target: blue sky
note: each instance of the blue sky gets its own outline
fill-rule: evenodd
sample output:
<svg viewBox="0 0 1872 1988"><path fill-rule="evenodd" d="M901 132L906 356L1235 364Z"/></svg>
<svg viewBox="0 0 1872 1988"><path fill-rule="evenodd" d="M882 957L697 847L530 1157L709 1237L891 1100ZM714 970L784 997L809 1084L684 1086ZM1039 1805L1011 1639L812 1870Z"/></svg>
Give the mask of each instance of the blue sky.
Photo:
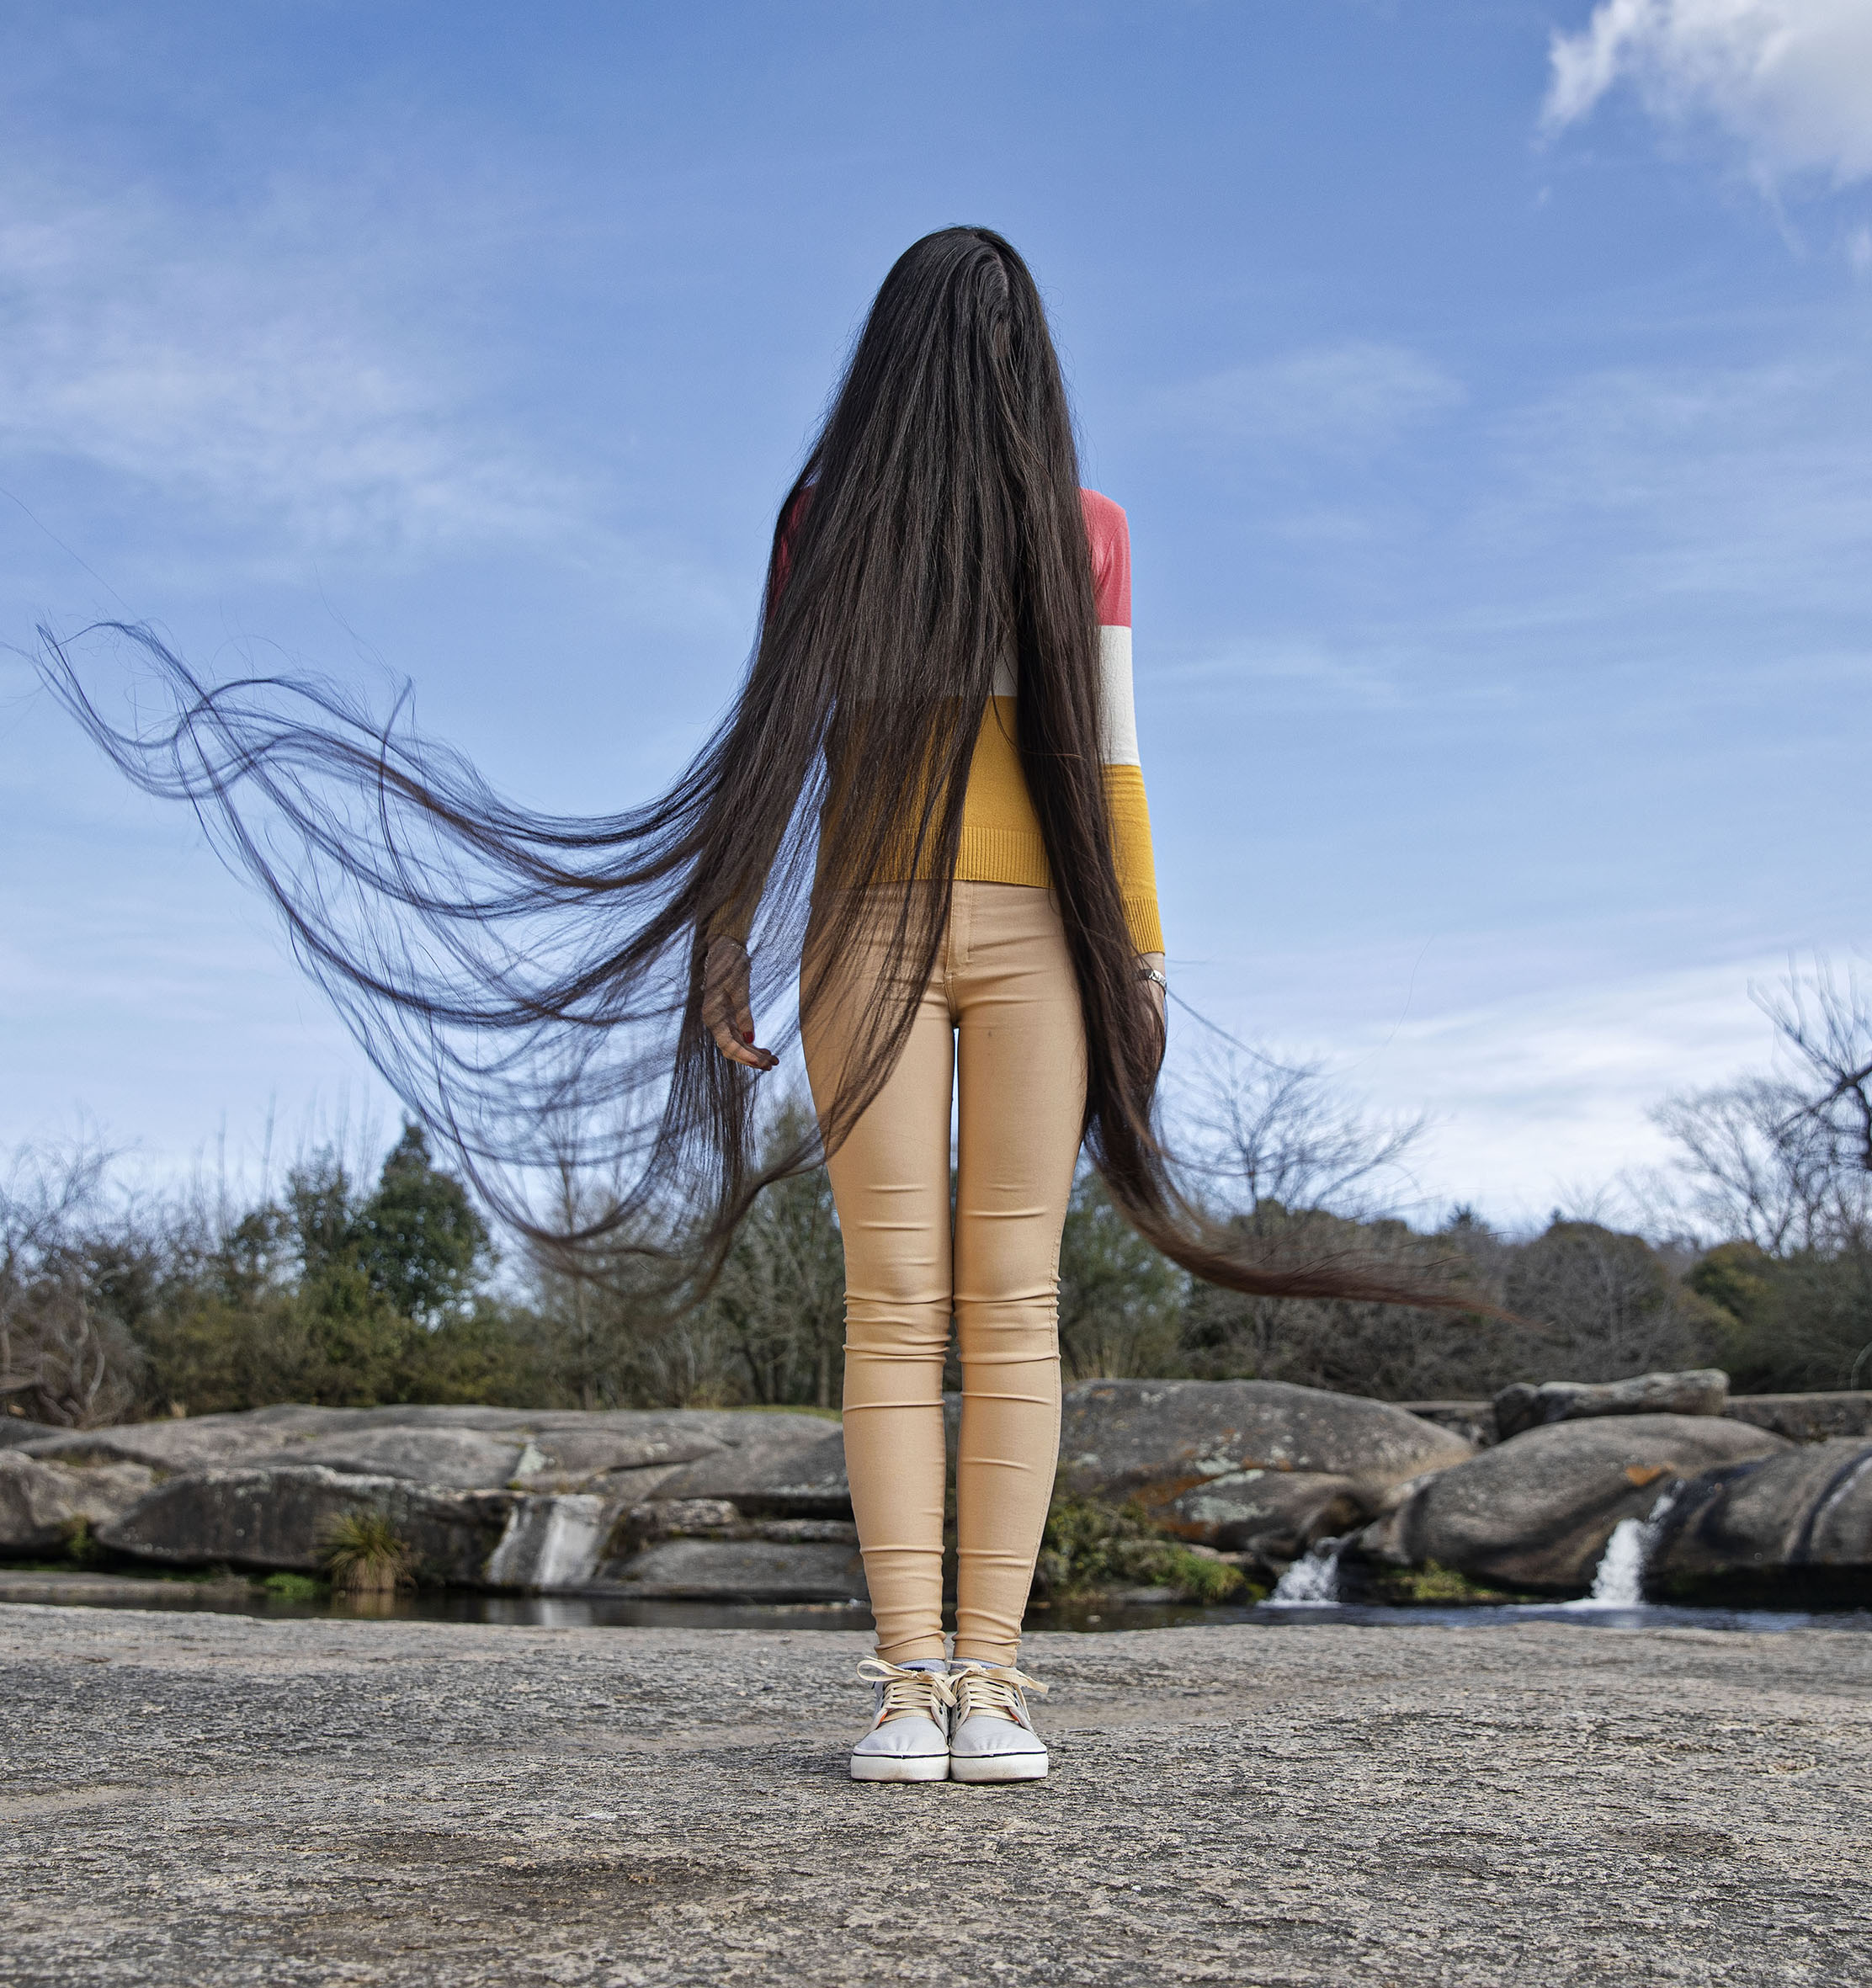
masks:
<svg viewBox="0 0 1872 1988"><path fill-rule="evenodd" d="M279 658L378 688L413 678L419 719L529 800L598 811L643 798L676 769L731 693L747 646L769 522L867 299L896 252L933 226L983 221L1021 246L1048 293L1086 436L1086 476L1130 513L1140 725L1177 986L1217 1022L1288 1055L1319 1055L1381 1108L1433 1114L1417 1187L1518 1220L1659 1156L1649 1105L1767 1056L1749 988L1814 949L1845 959L1872 936L1864 747L1872 715L1872 9L1864 0L1657 0L962 6L324 3L96 5L0 4L0 641L109 614L149 619L213 674ZM0 657L0 1146L96 1125L154 1172L257 1151L270 1108L285 1129L393 1113L247 891L220 869L188 816L126 790L9 654Z"/></svg>

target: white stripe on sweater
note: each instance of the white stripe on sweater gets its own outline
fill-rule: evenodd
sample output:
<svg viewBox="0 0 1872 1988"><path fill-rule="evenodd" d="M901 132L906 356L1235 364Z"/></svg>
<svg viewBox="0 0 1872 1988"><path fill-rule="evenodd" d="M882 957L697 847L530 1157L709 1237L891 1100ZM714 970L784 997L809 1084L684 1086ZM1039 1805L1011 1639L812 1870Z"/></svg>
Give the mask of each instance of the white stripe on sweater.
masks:
<svg viewBox="0 0 1872 1988"><path fill-rule="evenodd" d="M1101 762L1109 765L1140 765L1133 690L1132 632L1129 627L1107 625L1099 629L1101 672ZM1012 662L1005 660L998 664L991 694L997 697L1013 697L1018 694Z"/></svg>

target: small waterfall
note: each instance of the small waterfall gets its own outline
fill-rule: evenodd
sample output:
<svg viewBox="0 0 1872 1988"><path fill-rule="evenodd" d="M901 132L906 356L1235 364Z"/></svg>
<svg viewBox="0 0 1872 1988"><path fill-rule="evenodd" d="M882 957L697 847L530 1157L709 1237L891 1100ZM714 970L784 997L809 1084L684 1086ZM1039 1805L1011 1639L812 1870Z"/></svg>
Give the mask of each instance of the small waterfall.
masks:
<svg viewBox="0 0 1872 1988"><path fill-rule="evenodd" d="M1349 1540L1349 1535L1321 1541L1281 1576L1270 1599L1276 1603L1332 1606L1338 1604L1339 1558Z"/></svg>
<svg viewBox="0 0 1872 1988"><path fill-rule="evenodd" d="M1619 1522L1612 1532L1597 1569L1590 1595L1572 1607L1636 1608L1645 1604L1644 1581L1646 1564L1659 1539L1664 1522L1683 1491L1679 1483L1663 1493L1645 1520L1628 1518Z"/></svg>
<svg viewBox="0 0 1872 1988"><path fill-rule="evenodd" d="M538 1592L577 1588L588 1585L594 1576L602 1545L604 1501L594 1496L530 1495L515 1497L503 1536L487 1560L484 1578L489 1586Z"/></svg>

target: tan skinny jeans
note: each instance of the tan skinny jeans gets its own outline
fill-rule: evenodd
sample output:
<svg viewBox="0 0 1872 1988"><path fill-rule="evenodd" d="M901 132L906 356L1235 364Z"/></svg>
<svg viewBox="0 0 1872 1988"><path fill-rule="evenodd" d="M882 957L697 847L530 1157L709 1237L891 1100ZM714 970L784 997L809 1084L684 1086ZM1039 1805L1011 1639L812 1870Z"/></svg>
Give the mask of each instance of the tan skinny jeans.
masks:
<svg viewBox="0 0 1872 1988"><path fill-rule="evenodd" d="M1060 1242L1081 1137L1086 1077L1082 1018L1060 916L1050 890L1021 885L958 881L944 937L900 1062L829 1163L845 1251L847 1329L843 1425L851 1491L881 1656L896 1662L945 1656L941 1617L944 1463L942 1379L953 1314L965 1379L956 1486L960 1565L955 1656L993 1663L1013 1662L1056 1474L1060 1422L1057 1287ZM874 953L854 968L852 988L805 1042L809 1076L822 1112L840 1070L840 1020L890 967ZM953 1225L950 1203L951 1110L960 1066L960 1130Z"/></svg>

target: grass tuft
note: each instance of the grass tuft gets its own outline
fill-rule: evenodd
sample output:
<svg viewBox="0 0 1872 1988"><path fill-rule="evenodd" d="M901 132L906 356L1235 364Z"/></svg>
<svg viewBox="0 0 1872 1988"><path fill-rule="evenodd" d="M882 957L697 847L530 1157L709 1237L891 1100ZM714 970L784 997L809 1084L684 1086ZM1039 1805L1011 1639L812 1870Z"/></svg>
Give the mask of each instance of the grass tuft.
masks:
<svg viewBox="0 0 1872 1988"><path fill-rule="evenodd" d="M414 1584L412 1551L396 1534L386 1513L369 1510L344 1514L332 1522L326 1534L325 1563L334 1593L352 1595L386 1595Z"/></svg>

